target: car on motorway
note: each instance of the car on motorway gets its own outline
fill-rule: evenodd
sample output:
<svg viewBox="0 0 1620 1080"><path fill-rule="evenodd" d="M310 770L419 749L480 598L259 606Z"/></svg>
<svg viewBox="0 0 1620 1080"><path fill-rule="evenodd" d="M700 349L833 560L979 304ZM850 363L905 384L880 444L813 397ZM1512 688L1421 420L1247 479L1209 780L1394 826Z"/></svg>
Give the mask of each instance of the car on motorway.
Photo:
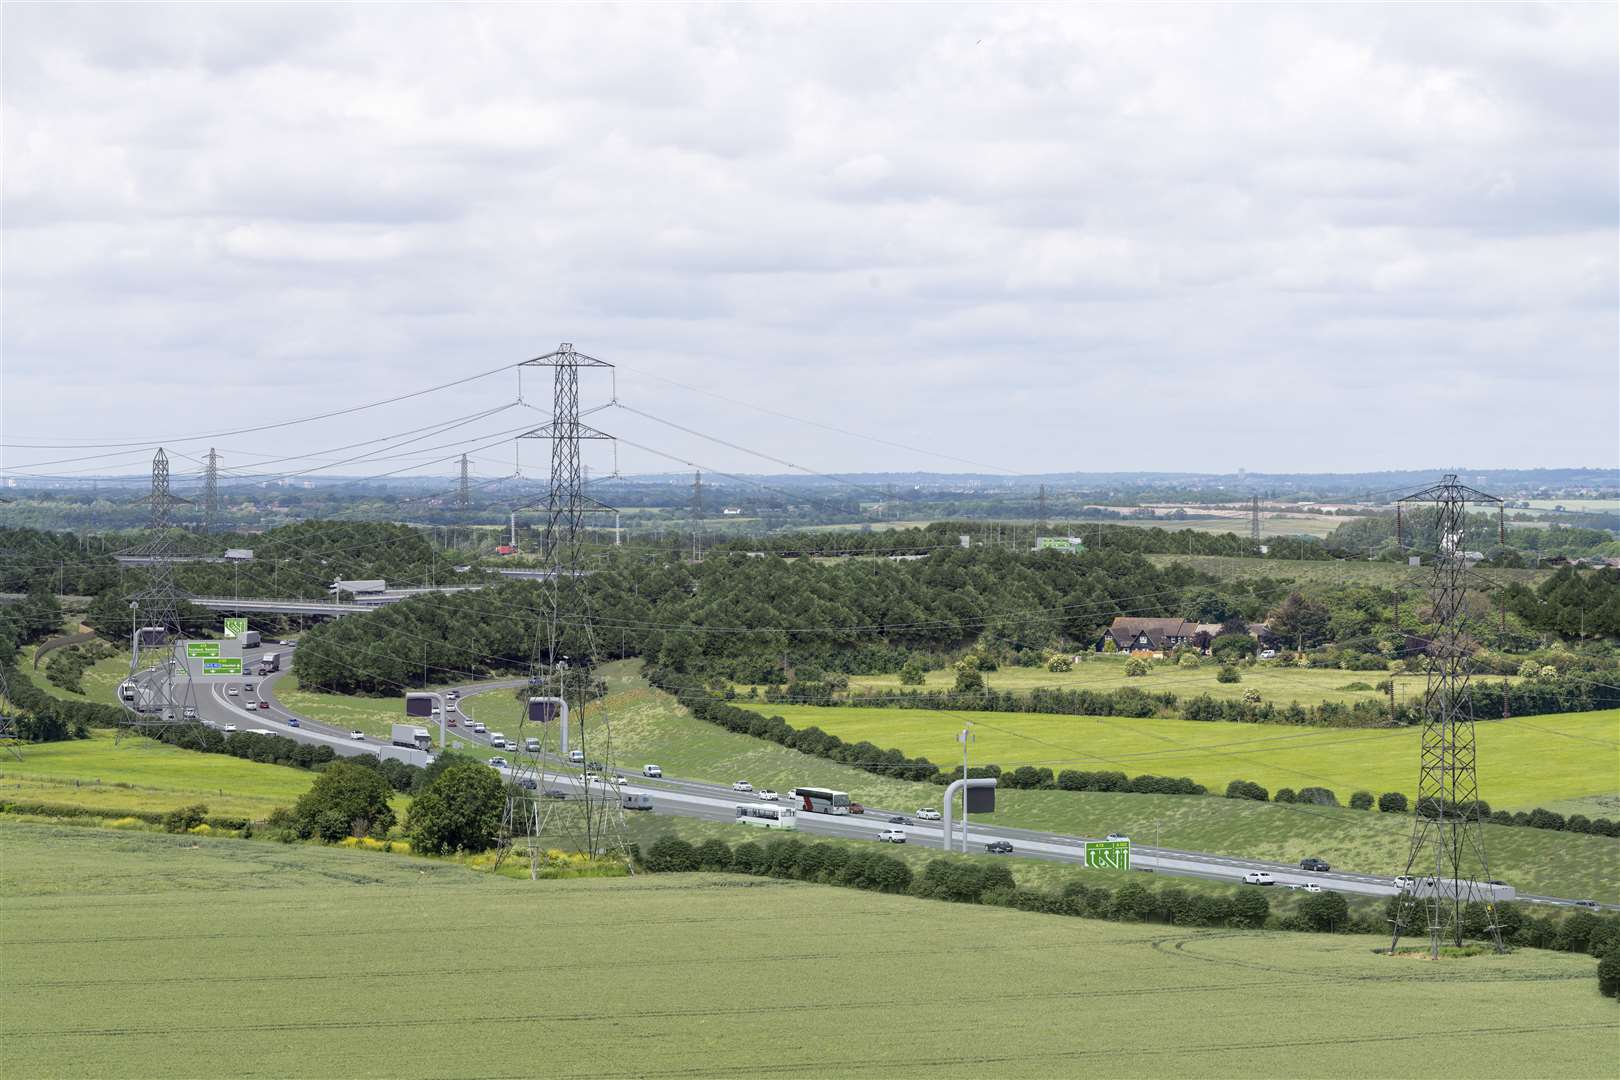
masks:
<svg viewBox="0 0 1620 1080"><path fill-rule="evenodd" d="M188 720L193 720L197 718L197 711L195 706L185 706L183 710L183 717Z"/></svg>
<svg viewBox="0 0 1620 1080"><path fill-rule="evenodd" d="M255 684L248 682L243 684L243 690L249 693L253 692L255 688Z"/></svg>
<svg viewBox="0 0 1620 1080"><path fill-rule="evenodd" d="M758 800L772 802L778 801L779 797L776 791L769 789L762 789L756 793Z"/></svg>
<svg viewBox="0 0 1620 1080"><path fill-rule="evenodd" d="M277 644L283 647L292 648L296 646L296 642L292 640L280 640Z"/></svg>
<svg viewBox="0 0 1620 1080"><path fill-rule="evenodd" d="M286 720L287 725L296 728L301 727L300 720L296 717L288 717Z"/></svg>
<svg viewBox="0 0 1620 1080"><path fill-rule="evenodd" d="M1583 899L1574 901L1573 906L1587 910L1594 911L1600 910L1600 906L1597 902Z"/></svg>
<svg viewBox="0 0 1620 1080"><path fill-rule="evenodd" d="M1129 842L1130 837L1126 835L1117 833L1110 833L1104 838L1108 842Z"/></svg>
<svg viewBox="0 0 1620 1080"><path fill-rule="evenodd" d="M1313 872L1324 873L1330 871L1330 865L1324 860L1317 857L1306 857L1301 860L1299 865L1302 870Z"/></svg>
<svg viewBox="0 0 1620 1080"><path fill-rule="evenodd" d="M933 821L942 819L941 812L930 807L924 807L917 810L916 815L917 819Z"/></svg>
<svg viewBox="0 0 1620 1080"><path fill-rule="evenodd" d="M1410 890L1416 887L1417 881L1415 877L1408 875L1401 875L1393 879L1393 884L1396 889L1402 891Z"/></svg>
<svg viewBox="0 0 1620 1080"><path fill-rule="evenodd" d="M349 737L351 740L358 741L364 741L365 737L364 733L358 730L351 730Z"/></svg>
<svg viewBox="0 0 1620 1080"><path fill-rule="evenodd" d="M532 777L523 777L518 780L518 784L525 789L530 790L537 790L538 786L537 780Z"/></svg>
<svg viewBox="0 0 1620 1080"><path fill-rule="evenodd" d="M492 756L487 760L487 764L491 767L498 768L507 768L509 764L505 758L498 756Z"/></svg>
<svg viewBox="0 0 1620 1080"><path fill-rule="evenodd" d="M894 825L910 825L912 824L911 820L903 816L894 816L889 818L889 824Z"/></svg>
<svg viewBox="0 0 1620 1080"><path fill-rule="evenodd" d="M553 788L545 790L544 797L549 799L562 800L568 798L568 792L563 789Z"/></svg>
<svg viewBox="0 0 1620 1080"><path fill-rule="evenodd" d="M1013 846L1009 841L1003 840L995 840L986 844L985 849L988 853L997 854L1012 854L1014 850Z"/></svg>
<svg viewBox="0 0 1620 1080"><path fill-rule="evenodd" d="M235 685L227 686L227 694L230 696L238 696L240 692L239 688Z"/></svg>
<svg viewBox="0 0 1620 1080"><path fill-rule="evenodd" d="M878 834L878 842L902 843L906 843L907 835L902 828L886 828Z"/></svg>
<svg viewBox="0 0 1620 1080"><path fill-rule="evenodd" d="M524 744L524 752L532 754L539 754L541 747L540 740L536 737L526 737Z"/></svg>
<svg viewBox="0 0 1620 1080"><path fill-rule="evenodd" d="M643 766L642 773L643 777L650 778L662 778L662 771L660 766L653 764L648 764Z"/></svg>
<svg viewBox="0 0 1620 1080"><path fill-rule="evenodd" d="M258 708L261 710L268 710L270 707L270 703L266 700L261 699L258 703Z"/></svg>
<svg viewBox="0 0 1620 1080"><path fill-rule="evenodd" d="M1244 874L1243 880L1245 884L1268 886L1276 884L1276 880L1270 872L1262 871L1249 871Z"/></svg>
<svg viewBox="0 0 1620 1080"><path fill-rule="evenodd" d="M732 790L738 792L753 792L753 785L748 781L744 780L734 781L732 786Z"/></svg>
<svg viewBox="0 0 1620 1080"><path fill-rule="evenodd" d="M253 699L244 699L239 703L241 707L248 710L254 710L256 707L256 703Z"/></svg>
<svg viewBox="0 0 1620 1080"><path fill-rule="evenodd" d="M235 733L237 730L237 726L233 724L226 724L223 730L227 734Z"/></svg>
<svg viewBox="0 0 1620 1080"><path fill-rule="evenodd" d="M854 814L865 814L865 808L863 804L852 801L849 805L849 813Z"/></svg>
<svg viewBox="0 0 1620 1080"><path fill-rule="evenodd" d="M571 764L583 764L585 760L584 751L577 749L569 750L568 758Z"/></svg>
<svg viewBox="0 0 1620 1080"><path fill-rule="evenodd" d="M508 749L506 739L503 733L499 732L490 732L489 735L491 745L503 749Z"/></svg>
<svg viewBox="0 0 1620 1080"><path fill-rule="evenodd" d="M605 771L606 767L602 762L593 760L587 763L587 768L593 771L600 772Z"/></svg>
<svg viewBox="0 0 1620 1080"><path fill-rule="evenodd" d="M1313 882L1306 882L1300 888L1309 893L1320 893L1324 891L1320 884Z"/></svg>
<svg viewBox="0 0 1620 1080"><path fill-rule="evenodd" d="M485 724L476 722L472 726L472 730L477 734L484 734L487 732L487 728Z"/></svg>

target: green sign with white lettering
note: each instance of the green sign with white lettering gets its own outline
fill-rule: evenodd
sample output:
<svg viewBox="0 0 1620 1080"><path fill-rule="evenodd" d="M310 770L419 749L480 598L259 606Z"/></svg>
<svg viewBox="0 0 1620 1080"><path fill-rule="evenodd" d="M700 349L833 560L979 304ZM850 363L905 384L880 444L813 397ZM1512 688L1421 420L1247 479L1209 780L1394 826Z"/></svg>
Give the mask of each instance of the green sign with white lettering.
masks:
<svg viewBox="0 0 1620 1080"><path fill-rule="evenodd" d="M213 657L220 657L220 646L218 642L188 642L186 648L188 657L196 658Z"/></svg>
<svg viewBox="0 0 1620 1080"><path fill-rule="evenodd" d="M224 623L224 635L226 639L235 639L244 635L247 630L247 618L225 618Z"/></svg>
<svg viewBox="0 0 1620 1080"><path fill-rule="evenodd" d="M1125 870L1130 869L1130 841L1111 841L1089 842L1085 844L1085 864L1087 868Z"/></svg>
<svg viewBox="0 0 1620 1080"><path fill-rule="evenodd" d="M243 675L242 662L241 657L226 657L224 658L203 658L203 674L208 675Z"/></svg>

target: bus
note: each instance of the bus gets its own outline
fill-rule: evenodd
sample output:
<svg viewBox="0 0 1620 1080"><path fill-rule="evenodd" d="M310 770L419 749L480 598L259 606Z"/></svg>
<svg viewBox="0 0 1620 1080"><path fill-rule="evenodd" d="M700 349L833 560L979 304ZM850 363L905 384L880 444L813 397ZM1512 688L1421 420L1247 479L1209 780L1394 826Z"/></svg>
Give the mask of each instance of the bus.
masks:
<svg viewBox="0 0 1620 1080"><path fill-rule="evenodd" d="M797 812L793 807L776 804L765 804L756 803L736 805L736 824L748 825L770 829L797 829L796 819Z"/></svg>
<svg viewBox="0 0 1620 1080"><path fill-rule="evenodd" d="M851 813L848 793L827 789L800 787L794 789L794 794L800 801L800 809L810 812L840 815Z"/></svg>

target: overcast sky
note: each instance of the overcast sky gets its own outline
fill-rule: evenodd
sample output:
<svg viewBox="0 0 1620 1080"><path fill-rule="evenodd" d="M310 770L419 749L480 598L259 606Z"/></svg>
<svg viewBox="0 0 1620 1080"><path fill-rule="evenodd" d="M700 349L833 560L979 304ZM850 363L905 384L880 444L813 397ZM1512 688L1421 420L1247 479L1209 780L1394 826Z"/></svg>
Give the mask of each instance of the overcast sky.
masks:
<svg viewBox="0 0 1620 1080"><path fill-rule="evenodd" d="M473 447L480 475L512 471L511 432L544 416L514 407L404 447L335 448L512 403L513 375L319 423L175 443L374 400L508 365L566 342L617 365L618 397L641 411L814 470L1155 470L1347 471L1390 467L1616 465L1620 406L1616 5L831 7L10 5L4 6L3 460L12 472L137 471L158 439L178 447L177 473L216 444L232 469L298 453L321 457L266 466L298 470L377 450L435 458ZM625 471L710 468L781 473L783 465L611 409L591 421L619 435ZM347 475L396 469L411 458L333 466ZM607 401L608 378L586 373L585 404ZM544 373L525 379L525 397L549 409ZM544 475L545 447L525 444L524 472Z"/></svg>

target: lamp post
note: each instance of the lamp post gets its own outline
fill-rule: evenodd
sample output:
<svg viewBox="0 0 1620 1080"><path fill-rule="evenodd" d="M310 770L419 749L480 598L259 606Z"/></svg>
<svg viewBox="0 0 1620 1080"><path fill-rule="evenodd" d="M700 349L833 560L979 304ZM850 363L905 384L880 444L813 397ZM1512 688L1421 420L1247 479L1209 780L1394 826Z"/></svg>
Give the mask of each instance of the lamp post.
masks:
<svg viewBox="0 0 1620 1080"><path fill-rule="evenodd" d="M963 755L962 778L964 782L968 779L968 754L969 746L974 739L973 725L971 721L958 733L957 740L963 745ZM968 802L964 787L962 817L962 851L965 855L968 850ZM947 835L945 846L948 851L951 838Z"/></svg>

